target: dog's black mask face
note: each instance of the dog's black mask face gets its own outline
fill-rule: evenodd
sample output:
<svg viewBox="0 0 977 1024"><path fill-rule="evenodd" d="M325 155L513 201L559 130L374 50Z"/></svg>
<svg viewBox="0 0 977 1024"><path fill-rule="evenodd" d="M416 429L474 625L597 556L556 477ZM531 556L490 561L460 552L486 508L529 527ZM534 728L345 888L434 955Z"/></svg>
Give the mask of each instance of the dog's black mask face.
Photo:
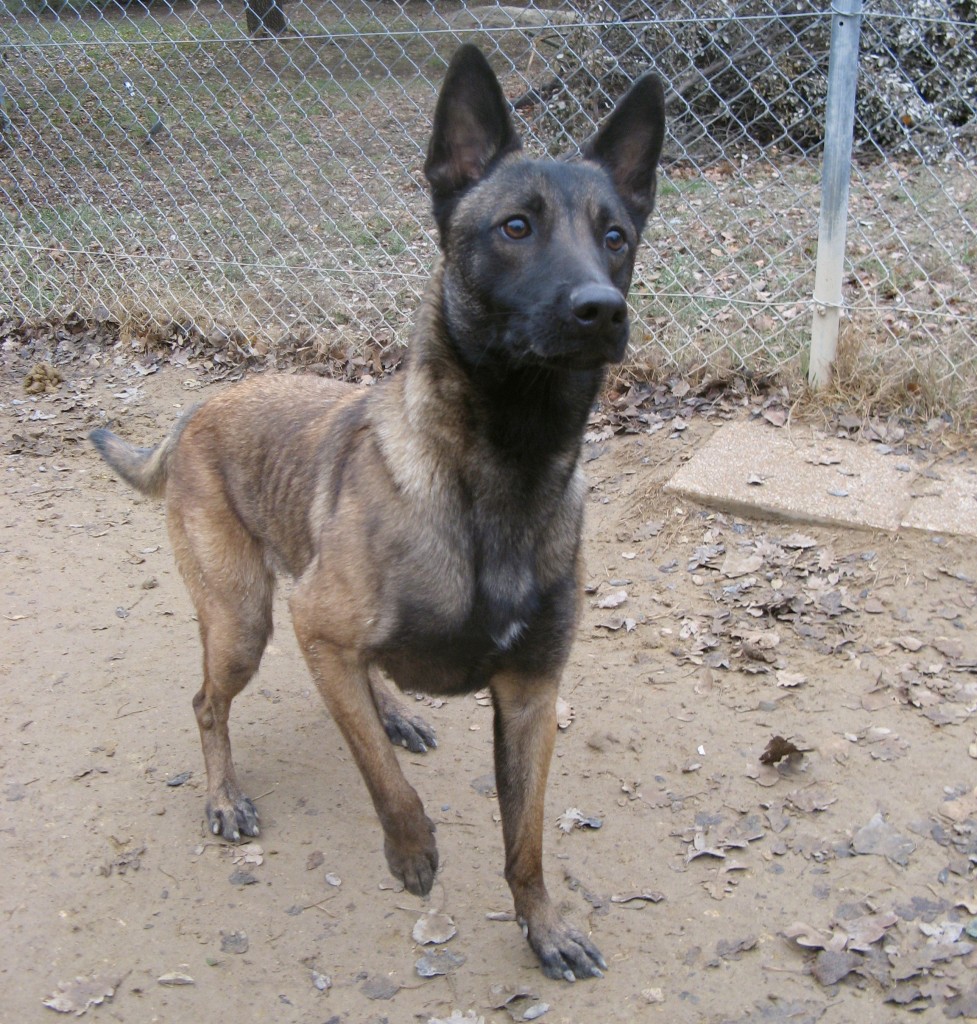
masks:
<svg viewBox="0 0 977 1024"><path fill-rule="evenodd" d="M582 370L597 369L624 358L629 330L626 301L641 231L654 203L656 172L664 132L664 101L659 79L647 75L636 83L583 150L583 162L525 159L500 87L484 56L474 47L463 46L454 57L440 95L425 168L446 261L443 311L449 335L469 364L542 365Z"/></svg>

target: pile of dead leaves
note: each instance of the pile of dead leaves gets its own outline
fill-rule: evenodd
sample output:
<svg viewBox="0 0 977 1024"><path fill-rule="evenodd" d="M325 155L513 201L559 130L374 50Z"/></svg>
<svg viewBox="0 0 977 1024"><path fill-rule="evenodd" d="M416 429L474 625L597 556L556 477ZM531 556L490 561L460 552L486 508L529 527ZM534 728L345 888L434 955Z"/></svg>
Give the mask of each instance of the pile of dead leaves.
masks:
<svg viewBox="0 0 977 1024"><path fill-rule="evenodd" d="M20 318L0 319L0 349L6 362L28 366L27 375L32 381L39 367L50 368L50 377L62 377L58 367L131 367L145 375L167 364L194 370L201 378L212 381L239 377L247 370L299 368L338 380L358 382L383 378L401 363L404 349L396 346L373 344L362 345L344 341L340 331L320 331L307 324L295 324L274 335L244 331L240 327L217 323L205 325L188 318L161 320L147 315L134 317L122 323L104 308L89 318L76 314L30 321ZM45 376L30 393L50 392Z"/></svg>
<svg viewBox="0 0 977 1024"><path fill-rule="evenodd" d="M977 1012L977 986L946 975L949 962L974 953L977 925L970 906L951 907L944 900L916 900L884 910L866 903L842 905L828 924L820 929L798 921L783 931L784 939L813 954L808 965L812 975L824 986L833 986L849 978L871 980L886 992L885 1001L918 1012L941 1004L946 1018L973 1017Z"/></svg>
<svg viewBox="0 0 977 1024"><path fill-rule="evenodd" d="M862 603L852 587L859 568L874 560L872 550L838 557L829 546L820 544L812 537L796 531L783 537L746 534L729 517L712 516L686 566L696 584L702 586L713 599L710 605L703 604L682 618L678 644L671 651L680 662L715 669L735 668L750 674L775 674L778 685L789 689L806 683L803 673L792 671L779 653L783 631L789 629L820 653L835 653L853 642L858 632L851 613L858 612Z"/></svg>

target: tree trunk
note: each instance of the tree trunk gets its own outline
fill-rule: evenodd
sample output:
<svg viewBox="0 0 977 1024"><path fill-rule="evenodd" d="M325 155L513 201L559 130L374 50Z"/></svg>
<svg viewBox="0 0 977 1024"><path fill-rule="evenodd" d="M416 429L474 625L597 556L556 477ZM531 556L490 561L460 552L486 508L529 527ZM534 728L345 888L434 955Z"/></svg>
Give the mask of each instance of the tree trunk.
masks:
<svg viewBox="0 0 977 1024"><path fill-rule="evenodd" d="M281 0L246 0L246 21L248 34L254 37L266 35L279 35L287 29L287 22Z"/></svg>

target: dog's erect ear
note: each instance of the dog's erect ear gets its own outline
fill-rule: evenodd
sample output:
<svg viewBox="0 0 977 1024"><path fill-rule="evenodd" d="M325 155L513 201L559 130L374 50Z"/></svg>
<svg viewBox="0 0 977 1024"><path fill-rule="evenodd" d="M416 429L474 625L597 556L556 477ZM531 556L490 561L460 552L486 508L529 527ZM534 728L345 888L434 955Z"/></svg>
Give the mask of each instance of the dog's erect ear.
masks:
<svg viewBox="0 0 977 1024"><path fill-rule="evenodd" d="M663 144L665 119L663 86L658 77L649 73L638 79L602 125L598 132L583 148L583 157L602 164L609 172L620 195L631 209L639 231L653 208L656 188L656 170Z"/></svg>
<svg viewBox="0 0 977 1024"><path fill-rule="evenodd" d="M511 121L508 104L497 79L485 57L474 45L466 44L459 48L452 59L439 95L424 171L431 188L436 219L440 225L452 202L466 189L481 179L497 159L522 147Z"/></svg>

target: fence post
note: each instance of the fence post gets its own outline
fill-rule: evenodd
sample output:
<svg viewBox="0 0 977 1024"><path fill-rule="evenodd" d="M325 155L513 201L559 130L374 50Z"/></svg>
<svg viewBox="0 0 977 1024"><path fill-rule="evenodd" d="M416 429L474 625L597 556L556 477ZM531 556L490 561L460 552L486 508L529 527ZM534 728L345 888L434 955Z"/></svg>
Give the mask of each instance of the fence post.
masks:
<svg viewBox="0 0 977 1024"><path fill-rule="evenodd" d="M818 387L828 383L836 352L842 302L842 282L846 234L862 0L833 0L825 133L822 173L822 187L814 297L814 308L808 380L812 386Z"/></svg>

